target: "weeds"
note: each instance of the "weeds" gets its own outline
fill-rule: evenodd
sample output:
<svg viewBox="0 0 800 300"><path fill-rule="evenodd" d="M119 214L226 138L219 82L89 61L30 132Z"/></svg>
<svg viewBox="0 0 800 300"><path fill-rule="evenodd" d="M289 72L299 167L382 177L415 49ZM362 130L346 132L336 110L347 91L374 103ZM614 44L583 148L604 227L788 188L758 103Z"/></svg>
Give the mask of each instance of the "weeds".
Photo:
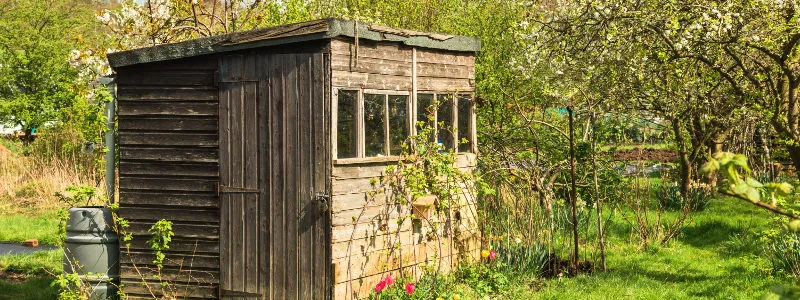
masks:
<svg viewBox="0 0 800 300"><path fill-rule="evenodd" d="M769 240L765 247L766 255L771 264L774 273L783 273L792 276L796 278L800 278L800 236L794 233L784 232L769 239Z"/></svg>
<svg viewBox="0 0 800 300"><path fill-rule="evenodd" d="M0 211L0 215L22 214L29 215L36 215L56 210L61 206L55 194L69 186L76 185L87 185L104 187L103 178L94 166L95 155L83 153L74 149L70 151L57 150L57 147L65 147L66 137L47 137L43 136L29 145L24 146L20 143L6 139L0 146ZM6 148L7 144L26 150L14 152ZM70 143L79 143L74 140Z"/></svg>

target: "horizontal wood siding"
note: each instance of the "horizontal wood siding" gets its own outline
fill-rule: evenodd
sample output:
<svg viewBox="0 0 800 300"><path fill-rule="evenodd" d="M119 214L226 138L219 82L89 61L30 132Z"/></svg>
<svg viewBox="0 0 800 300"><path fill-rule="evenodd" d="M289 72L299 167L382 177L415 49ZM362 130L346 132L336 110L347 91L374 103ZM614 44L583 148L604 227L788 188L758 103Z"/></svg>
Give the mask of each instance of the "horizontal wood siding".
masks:
<svg viewBox="0 0 800 300"><path fill-rule="evenodd" d="M331 41L331 57L332 83L334 87L355 88L407 91L412 89L412 66L413 56L411 47L396 43L363 41L356 47L352 40L339 39ZM421 48L417 48L417 91L460 92L474 92L474 67L475 61L473 53L460 53Z"/></svg>
<svg viewBox="0 0 800 300"><path fill-rule="evenodd" d="M219 180L218 153L218 89L215 84L216 58L206 56L176 61L132 66L118 69L118 112L120 160L119 167L120 216L130 221L129 231L134 235L130 245L121 249L121 282L126 293L133 299L163 295L202 299L216 297L219 278L219 216L217 188ZM160 219L172 220L175 236L166 255L161 277L173 283L165 289L154 278L153 253L145 242L151 237L147 230ZM148 282L147 287L141 283L142 278Z"/></svg>
<svg viewBox="0 0 800 300"><path fill-rule="evenodd" d="M394 273L396 278L402 277L399 273L417 278L423 274L421 267L431 263L439 263L443 272L451 270L461 261L468 258L476 258L479 251L479 239L475 201L469 194L461 195L450 211L438 217L440 221L450 226L441 226L437 234L442 237L441 245L434 239L429 239L431 227L419 221L406 220L398 224L398 219L411 213L406 206L397 206L386 193L370 194L377 189L369 182L382 176L388 163L366 163L360 164L334 165L332 172L332 252L334 291L334 299L349 299L353 297L366 297L378 281L389 272ZM455 166L470 173L476 165L475 154L460 154Z"/></svg>

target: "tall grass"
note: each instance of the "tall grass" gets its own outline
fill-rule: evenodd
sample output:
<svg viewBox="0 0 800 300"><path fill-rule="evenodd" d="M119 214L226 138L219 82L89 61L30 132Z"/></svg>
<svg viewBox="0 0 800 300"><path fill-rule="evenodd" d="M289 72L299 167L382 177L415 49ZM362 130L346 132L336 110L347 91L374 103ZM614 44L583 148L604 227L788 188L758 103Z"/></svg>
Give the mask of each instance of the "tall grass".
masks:
<svg viewBox="0 0 800 300"><path fill-rule="evenodd" d="M71 185L89 185L104 188L104 182L102 174L97 166L102 155L99 151L85 151L94 147L86 147L79 137L68 130L53 130L42 133L30 144L24 145L13 137L0 137L5 140L0 145L0 215L21 214L32 216L56 210L62 206L54 194Z"/></svg>

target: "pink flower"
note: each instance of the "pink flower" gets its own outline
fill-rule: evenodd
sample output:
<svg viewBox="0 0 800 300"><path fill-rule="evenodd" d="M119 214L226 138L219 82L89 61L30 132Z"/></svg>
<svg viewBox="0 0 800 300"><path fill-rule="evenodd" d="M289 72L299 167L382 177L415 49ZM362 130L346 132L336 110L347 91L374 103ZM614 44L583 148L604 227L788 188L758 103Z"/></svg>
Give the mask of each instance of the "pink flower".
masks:
<svg viewBox="0 0 800 300"><path fill-rule="evenodd" d="M491 251L489 255L489 259L492 260L496 258L497 256L497 252L495 251Z"/></svg>
<svg viewBox="0 0 800 300"><path fill-rule="evenodd" d="M407 294L412 294L415 290L415 284L411 283L407 283L405 287Z"/></svg>
<svg viewBox="0 0 800 300"><path fill-rule="evenodd" d="M378 293L379 293L387 287L386 282L383 280L381 280L381 281L377 283L374 289L375 292Z"/></svg>
<svg viewBox="0 0 800 300"><path fill-rule="evenodd" d="M395 281L395 280L392 274L390 273L382 280L385 281L386 285L387 286L388 286L392 285Z"/></svg>

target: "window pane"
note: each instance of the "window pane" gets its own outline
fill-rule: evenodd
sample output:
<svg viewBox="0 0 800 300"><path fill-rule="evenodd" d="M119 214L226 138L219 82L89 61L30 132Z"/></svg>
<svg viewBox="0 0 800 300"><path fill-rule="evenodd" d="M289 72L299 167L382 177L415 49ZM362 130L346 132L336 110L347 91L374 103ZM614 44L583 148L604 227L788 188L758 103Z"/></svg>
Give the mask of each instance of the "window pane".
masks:
<svg viewBox="0 0 800 300"><path fill-rule="evenodd" d="M402 153L402 145L407 139L409 134L408 117L408 96L402 95L389 95L388 97L389 121L390 155L398 155Z"/></svg>
<svg viewBox="0 0 800 300"><path fill-rule="evenodd" d="M472 97L468 94L459 94L457 103L458 107L458 125L457 129L459 146L458 147L459 152L471 152L471 129L470 125L472 117L471 113ZM466 139L467 143L461 143Z"/></svg>
<svg viewBox="0 0 800 300"><path fill-rule="evenodd" d="M417 94L417 125L420 122L425 122L426 125L430 126L434 123L433 121L435 108L431 107L433 104L433 94ZM416 125L421 129L423 127Z"/></svg>
<svg viewBox="0 0 800 300"><path fill-rule="evenodd" d="M356 104L358 97L358 91L351 91L341 90L338 92L337 107L337 158L349 158L356 157L356 127L355 122L356 108Z"/></svg>
<svg viewBox="0 0 800 300"><path fill-rule="evenodd" d="M437 99L439 103L437 118L438 126L438 142L443 145L447 149L452 149L454 144L452 132L454 124L453 123L453 95L437 95Z"/></svg>
<svg viewBox="0 0 800 300"><path fill-rule="evenodd" d="M365 156L369 157L374 156L382 156L386 155L386 144L385 127L386 123L385 118L386 111L385 104L385 95L373 94L364 94L364 106Z"/></svg>

